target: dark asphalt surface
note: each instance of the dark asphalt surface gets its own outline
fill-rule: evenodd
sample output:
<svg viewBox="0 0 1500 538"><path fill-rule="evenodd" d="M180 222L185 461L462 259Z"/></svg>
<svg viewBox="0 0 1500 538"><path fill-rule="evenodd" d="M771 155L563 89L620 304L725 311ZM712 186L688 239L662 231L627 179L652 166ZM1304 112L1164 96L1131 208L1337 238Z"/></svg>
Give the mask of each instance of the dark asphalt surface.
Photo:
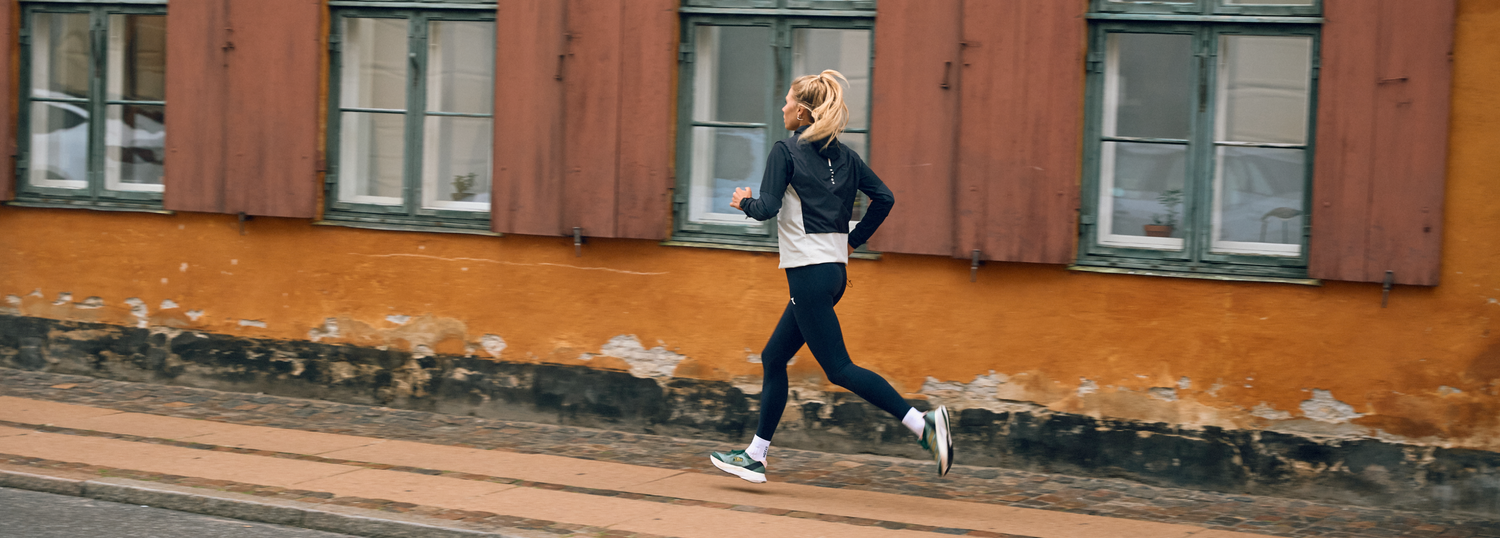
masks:
<svg viewBox="0 0 1500 538"><path fill-rule="evenodd" d="M344 535L201 515L52 494L5 488L0 488L0 537L7 538L317 538L353 538Z"/></svg>

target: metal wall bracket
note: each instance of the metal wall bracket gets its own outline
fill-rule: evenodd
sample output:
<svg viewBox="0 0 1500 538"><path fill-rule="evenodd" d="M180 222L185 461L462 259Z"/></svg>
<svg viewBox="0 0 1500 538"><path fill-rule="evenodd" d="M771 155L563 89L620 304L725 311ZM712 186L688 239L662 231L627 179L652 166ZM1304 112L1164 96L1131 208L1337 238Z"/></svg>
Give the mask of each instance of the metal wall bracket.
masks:
<svg viewBox="0 0 1500 538"><path fill-rule="evenodd" d="M977 272L979 268L983 263L981 259L981 249L974 249L971 254L971 282L977 282Z"/></svg>
<svg viewBox="0 0 1500 538"><path fill-rule="evenodd" d="M245 223L250 220L253 220L254 217L243 212L239 212L237 217L238 222L239 234L243 236L245 233Z"/></svg>
<svg viewBox="0 0 1500 538"><path fill-rule="evenodd" d="M585 241L583 234L583 229L580 227L573 227L573 233L575 252L575 257L581 257L581 247Z"/></svg>
<svg viewBox="0 0 1500 538"><path fill-rule="evenodd" d="M1393 287L1394 281L1394 270L1388 270L1387 269L1382 287L1382 296L1381 307L1386 309L1388 302L1389 294Z"/></svg>

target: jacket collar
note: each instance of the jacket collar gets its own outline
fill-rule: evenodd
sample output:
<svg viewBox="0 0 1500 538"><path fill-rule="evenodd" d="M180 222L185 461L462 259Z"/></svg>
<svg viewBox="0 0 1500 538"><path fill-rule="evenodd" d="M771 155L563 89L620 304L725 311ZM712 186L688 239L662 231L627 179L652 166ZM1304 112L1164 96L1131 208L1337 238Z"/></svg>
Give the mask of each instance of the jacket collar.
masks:
<svg viewBox="0 0 1500 538"><path fill-rule="evenodd" d="M842 153L839 151L841 143L835 138L825 147L826 140L810 141L803 141L800 136L812 125L805 125L797 128L794 132L798 139L799 143L807 143L820 157L831 160L835 160Z"/></svg>

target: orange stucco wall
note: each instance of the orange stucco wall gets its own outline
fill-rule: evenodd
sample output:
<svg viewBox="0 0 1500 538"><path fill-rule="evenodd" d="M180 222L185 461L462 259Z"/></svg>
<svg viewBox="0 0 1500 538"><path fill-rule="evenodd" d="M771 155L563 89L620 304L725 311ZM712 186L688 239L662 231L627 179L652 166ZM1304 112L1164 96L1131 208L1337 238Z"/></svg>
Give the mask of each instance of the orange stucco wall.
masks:
<svg viewBox="0 0 1500 538"><path fill-rule="evenodd" d="M989 263L971 284L967 260L897 255L851 264L853 287L838 308L852 356L913 397L939 398L958 407L1036 405L1056 410L1135 420L1383 438L1414 443L1500 450L1500 189L1493 157L1500 153L1500 91L1500 3L1472 0L1459 3L1442 283L1434 288L1397 287L1382 310L1380 285L1327 282L1321 287L1078 273L1056 266ZM276 339L303 339L495 356L507 361L544 361L628 370L623 359L597 355L610 339L626 334L684 357L674 375L758 385L759 367L747 359L763 345L786 300L786 283L773 255L658 245L648 241L592 239L575 258L570 238L393 232L310 225L306 220L259 218L240 235L235 217L198 214L165 215L0 207L0 307L28 316L175 327ZM1313 411L1315 388L1352 407L1341 416ZM822 387L821 375L812 359L793 364L795 382ZM500 336L506 347L485 350L484 335Z"/></svg>

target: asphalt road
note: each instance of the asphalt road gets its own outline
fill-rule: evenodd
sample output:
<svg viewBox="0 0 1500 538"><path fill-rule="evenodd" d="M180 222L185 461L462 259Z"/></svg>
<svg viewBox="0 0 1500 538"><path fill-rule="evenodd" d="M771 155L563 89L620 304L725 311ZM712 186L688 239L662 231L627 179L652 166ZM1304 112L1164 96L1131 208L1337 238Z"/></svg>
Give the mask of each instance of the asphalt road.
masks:
<svg viewBox="0 0 1500 538"><path fill-rule="evenodd" d="M200 515L161 509L107 502L83 498L4 488L0 488L0 537L9 538L342 538L353 538L346 535Z"/></svg>

